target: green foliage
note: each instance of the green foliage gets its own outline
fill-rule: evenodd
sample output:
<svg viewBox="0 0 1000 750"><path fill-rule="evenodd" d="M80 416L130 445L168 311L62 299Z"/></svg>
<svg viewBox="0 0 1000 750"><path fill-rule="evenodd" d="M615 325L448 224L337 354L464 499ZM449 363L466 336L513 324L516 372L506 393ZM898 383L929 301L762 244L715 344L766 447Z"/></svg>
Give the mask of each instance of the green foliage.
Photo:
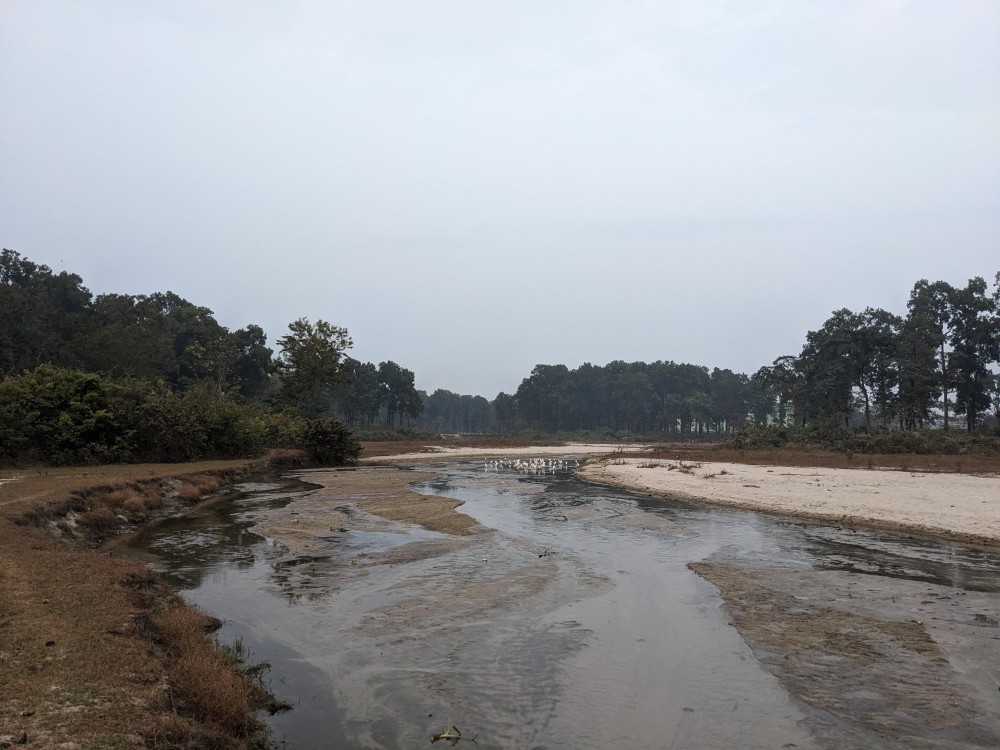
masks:
<svg viewBox="0 0 1000 750"><path fill-rule="evenodd" d="M0 461L68 464L134 461L174 461L253 456L269 448L298 445L307 429L304 417L318 415L330 406L330 390L343 384L339 366L343 351L352 345L346 330L322 321L297 320L282 340L281 360L275 364L262 329L254 324L233 332L218 324L210 309L193 304L171 292L142 295L106 294L94 299L78 277L31 262L10 249L0 253ZM419 414L419 400L412 391L413 373L397 367L399 377L390 382L397 414ZM329 456L350 455L353 447L348 437L334 431L313 442ZM278 368L286 409L269 408L267 398L275 390L272 374ZM409 377L410 393L398 383Z"/></svg>
<svg viewBox="0 0 1000 750"><path fill-rule="evenodd" d="M91 302L91 293L83 286L81 277L63 272L56 274L47 266L34 263L12 250L4 249L0 254L0 376L32 368L57 358L64 367L79 367L84 364L86 348L81 336L87 325L87 315Z"/></svg>
<svg viewBox="0 0 1000 750"><path fill-rule="evenodd" d="M306 428L306 421L291 411L270 411L259 404L247 404L217 392L210 381L178 393L165 385L137 379L113 381L96 374L44 365L0 381L0 459L9 462L41 462L55 464L82 464L128 462L177 462L216 458L230 458L256 456L269 448L298 445Z"/></svg>
<svg viewBox="0 0 1000 750"><path fill-rule="evenodd" d="M360 454L361 446L344 423L335 418L306 420L299 445L308 452L311 458L321 465L338 465L354 462Z"/></svg>
<svg viewBox="0 0 1000 750"><path fill-rule="evenodd" d="M317 416L325 410L325 392L344 383L341 360L345 351L353 345L346 329L321 320L313 324L308 319L300 318L289 325L289 333L277 341L282 349L277 365L281 380L281 392L284 403L295 407L307 416Z"/></svg>
<svg viewBox="0 0 1000 750"><path fill-rule="evenodd" d="M109 462L124 460L129 456L130 427L123 420L122 395L114 386L98 375L42 365L17 377L8 377L0 381L0 449L6 459L25 458L59 464Z"/></svg>
<svg viewBox="0 0 1000 750"><path fill-rule="evenodd" d="M414 418L420 415L424 406L414 385L415 377L413 372L400 366L391 360L379 364L378 371L378 381L379 391L386 414L385 424L389 429L393 428L397 415L401 418L405 416Z"/></svg>

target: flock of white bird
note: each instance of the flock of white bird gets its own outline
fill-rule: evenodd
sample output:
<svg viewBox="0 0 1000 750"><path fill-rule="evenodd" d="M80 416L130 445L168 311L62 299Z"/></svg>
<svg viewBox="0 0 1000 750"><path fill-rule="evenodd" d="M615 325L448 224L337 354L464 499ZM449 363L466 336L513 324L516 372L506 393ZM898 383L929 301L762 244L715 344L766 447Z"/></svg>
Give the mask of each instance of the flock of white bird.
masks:
<svg viewBox="0 0 1000 750"><path fill-rule="evenodd" d="M576 459L537 458L525 459L504 458L485 461L485 468L487 472L491 471L510 470L526 473L554 473L558 471L564 471L576 467L578 463Z"/></svg>

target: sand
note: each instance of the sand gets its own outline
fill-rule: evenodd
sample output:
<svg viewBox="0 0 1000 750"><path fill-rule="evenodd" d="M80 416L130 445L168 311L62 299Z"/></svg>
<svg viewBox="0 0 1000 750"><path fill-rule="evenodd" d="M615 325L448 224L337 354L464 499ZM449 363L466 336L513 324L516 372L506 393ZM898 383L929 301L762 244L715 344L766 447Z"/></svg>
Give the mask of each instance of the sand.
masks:
<svg viewBox="0 0 1000 750"><path fill-rule="evenodd" d="M578 471L582 478L660 496L841 524L885 528L923 536L940 537L973 544L1000 546L1000 475L945 474L887 470L800 468L723 463L650 460L609 456L590 461Z"/></svg>
<svg viewBox="0 0 1000 750"><path fill-rule="evenodd" d="M488 459L506 457L582 456L589 456L609 454L623 449L623 444L568 443L564 445L492 448L447 446L429 446L426 452L403 453L362 459L361 463L406 462L436 462L460 459L477 458ZM630 451L647 449L646 446L627 445Z"/></svg>

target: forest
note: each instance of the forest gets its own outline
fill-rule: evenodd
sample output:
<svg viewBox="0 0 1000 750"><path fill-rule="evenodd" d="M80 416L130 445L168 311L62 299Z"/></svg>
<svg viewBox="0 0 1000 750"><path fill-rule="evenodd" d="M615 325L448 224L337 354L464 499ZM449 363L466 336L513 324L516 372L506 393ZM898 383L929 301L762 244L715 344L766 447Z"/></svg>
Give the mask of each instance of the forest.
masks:
<svg viewBox="0 0 1000 750"><path fill-rule="evenodd" d="M913 287L903 317L882 309L835 310L817 331L808 331L800 353L780 357L751 374L667 360L578 366L538 364L512 394L499 393L492 399L438 389L429 394L415 388L415 373L394 362L361 362L347 355L353 343L347 330L322 320L297 319L271 349L263 329L251 323L233 332L217 322L211 310L168 292L141 295L91 293L77 274L58 272L5 248L0 263L0 461L66 463L186 460L254 455L274 447L302 447L326 461L350 460L359 453L358 437L374 438L405 434L571 435L585 433L620 439L623 434L670 440L730 436L751 427L906 433L931 428L972 432L997 429L1000 411L1000 272L991 287L979 276L960 287L920 279Z"/></svg>

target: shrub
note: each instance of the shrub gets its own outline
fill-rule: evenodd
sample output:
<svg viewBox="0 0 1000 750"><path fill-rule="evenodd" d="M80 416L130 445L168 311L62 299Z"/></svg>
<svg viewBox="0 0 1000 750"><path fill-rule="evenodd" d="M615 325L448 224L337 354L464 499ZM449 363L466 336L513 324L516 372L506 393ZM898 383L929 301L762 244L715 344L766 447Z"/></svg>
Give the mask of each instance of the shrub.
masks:
<svg viewBox="0 0 1000 750"><path fill-rule="evenodd" d="M301 439L300 447L307 451L311 457L321 465L336 465L354 462L360 454L361 446L344 423L336 419L328 418L326 419L307 420Z"/></svg>
<svg viewBox="0 0 1000 750"><path fill-rule="evenodd" d="M118 520L114 512L108 507L103 506L85 512L79 516L78 522L83 526L96 532L105 532L115 528L118 524Z"/></svg>

